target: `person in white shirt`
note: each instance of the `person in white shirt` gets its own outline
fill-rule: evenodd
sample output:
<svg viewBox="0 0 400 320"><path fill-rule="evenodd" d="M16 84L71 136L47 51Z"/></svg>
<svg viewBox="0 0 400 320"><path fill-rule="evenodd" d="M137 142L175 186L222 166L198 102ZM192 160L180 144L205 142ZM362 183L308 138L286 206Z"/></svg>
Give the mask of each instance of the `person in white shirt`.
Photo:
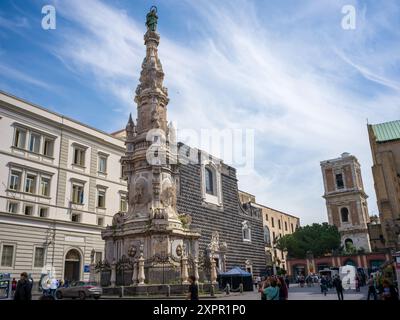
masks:
<svg viewBox="0 0 400 320"><path fill-rule="evenodd" d="M50 289L50 294L53 296L55 296L55 293L58 287L58 280L56 278L52 278L51 280Z"/></svg>

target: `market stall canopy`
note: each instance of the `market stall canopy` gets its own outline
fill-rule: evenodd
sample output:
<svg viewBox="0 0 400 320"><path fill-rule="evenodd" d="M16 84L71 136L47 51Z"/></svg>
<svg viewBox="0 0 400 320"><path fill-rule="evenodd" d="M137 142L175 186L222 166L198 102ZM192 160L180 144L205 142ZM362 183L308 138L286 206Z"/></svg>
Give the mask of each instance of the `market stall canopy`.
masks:
<svg viewBox="0 0 400 320"><path fill-rule="evenodd" d="M219 274L222 276L251 276L251 273L247 272L243 270L238 267L235 267L233 268L227 272Z"/></svg>

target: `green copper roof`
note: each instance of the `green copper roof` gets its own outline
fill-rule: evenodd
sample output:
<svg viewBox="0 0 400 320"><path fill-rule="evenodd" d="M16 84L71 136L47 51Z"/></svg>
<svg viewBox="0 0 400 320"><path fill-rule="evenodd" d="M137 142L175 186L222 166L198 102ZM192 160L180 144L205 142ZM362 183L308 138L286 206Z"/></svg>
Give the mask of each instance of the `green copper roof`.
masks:
<svg viewBox="0 0 400 320"><path fill-rule="evenodd" d="M400 139L400 120L395 120L397 121L393 121L380 124L372 125L373 131L375 135L376 139L376 142L382 142Z"/></svg>

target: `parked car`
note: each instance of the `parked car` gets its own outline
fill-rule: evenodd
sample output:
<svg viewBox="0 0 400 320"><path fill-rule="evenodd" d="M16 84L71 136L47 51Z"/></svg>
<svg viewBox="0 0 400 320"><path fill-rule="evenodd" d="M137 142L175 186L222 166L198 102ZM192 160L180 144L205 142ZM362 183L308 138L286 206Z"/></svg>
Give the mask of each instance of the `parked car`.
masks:
<svg viewBox="0 0 400 320"><path fill-rule="evenodd" d="M72 299L78 298L82 300L89 298L99 299L102 294L102 288L98 286L95 282L78 281L73 283L68 287L61 287L57 289L56 294L56 299L70 298L74 298Z"/></svg>

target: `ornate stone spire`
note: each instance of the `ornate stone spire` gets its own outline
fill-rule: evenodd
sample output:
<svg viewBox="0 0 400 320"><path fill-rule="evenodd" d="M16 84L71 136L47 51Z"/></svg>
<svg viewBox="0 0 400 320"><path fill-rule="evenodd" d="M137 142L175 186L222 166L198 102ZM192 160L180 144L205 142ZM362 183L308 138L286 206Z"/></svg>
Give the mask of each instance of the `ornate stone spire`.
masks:
<svg viewBox="0 0 400 320"><path fill-rule="evenodd" d="M146 46L146 56L143 61L142 65L142 69L138 85L136 91L135 101L138 106L138 135L151 129L162 129L165 133L167 129L167 124L166 107L169 102L167 88L163 87L164 74L161 63L158 57L158 48L160 36L156 31L157 19L156 10L153 6L147 17L147 31L144 36L144 42Z"/></svg>
<svg viewBox="0 0 400 320"><path fill-rule="evenodd" d="M181 263L180 258L175 255L173 248L187 244L191 251L190 255L197 261L198 253L197 239L201 236L197 231L189 229L190 219L188 215L178 215L177 202L177 188L178 174L176 162L170 162L171 156L176 154L174 129L172 125L168 126L167 121L166 107L168 103L168 96L167 89L163 87L164 73L158 55L158 46L160 37L157 31L157 19L156 8L152 7L146 18L147 31L144 36L144 42L146 46L146 56L143 61L139 84L136 90L135 102L137 103L137 125L135 125L130 114L126 129L126 154L120 158L123 171L123 176L127 179L128 193L128 209L126 213L117 212L114 216L112 225L101 234L106 241L106 256L109 261L114 259L118 260L127 255L134 261L135 265L133 276L133 283L144 284L145 269L144 261L162 256L168 257L169 265L174 265L174 270L180 270L181 265L187 266L186 255ZM182 272L182 279L185 284L187 272ZM163 139L158 139L163 133L168 140L169 144ZM137 253L140 246L140 257ZM162 161L164 153L166 161ZM186 221L185 225L181 221Z"/></svg>
<svg viewBox="0 0 400 320"><path fill-rule="evenodd" d="M132 119L132 114L130 113L128 122L126 126L126 131L128 136L129 134L134 132L135 130L135 125Z"/></svg>

